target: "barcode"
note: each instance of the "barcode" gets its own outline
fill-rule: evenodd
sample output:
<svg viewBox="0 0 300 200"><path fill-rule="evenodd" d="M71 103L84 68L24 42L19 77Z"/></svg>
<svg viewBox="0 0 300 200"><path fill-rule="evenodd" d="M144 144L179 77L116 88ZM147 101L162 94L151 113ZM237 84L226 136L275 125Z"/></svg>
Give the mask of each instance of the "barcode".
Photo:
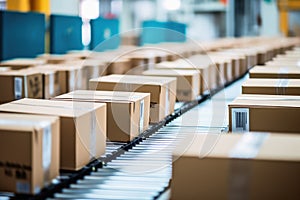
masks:
<svg viewBox="0 0 300 200"><path fill-rule="evenodd" d="M244 132L249 131L249 109L245 108L233 108L232 111L232 131L235 132Z"/></svg>
<svg viewBox="0 0 300 200"><path fill-rule="evenodd" d="M236 120L236 128L242 128L242 130L246 130L247 117L247 113L245 112L237 112L235 116Z"/></svg>
<svg viewBox="0 0 300 200"><path fill-rule="evenodd" d="M18 99L22 98L22 78L19 77L15 77L14 82L14 87L15 99Z"/></svg>

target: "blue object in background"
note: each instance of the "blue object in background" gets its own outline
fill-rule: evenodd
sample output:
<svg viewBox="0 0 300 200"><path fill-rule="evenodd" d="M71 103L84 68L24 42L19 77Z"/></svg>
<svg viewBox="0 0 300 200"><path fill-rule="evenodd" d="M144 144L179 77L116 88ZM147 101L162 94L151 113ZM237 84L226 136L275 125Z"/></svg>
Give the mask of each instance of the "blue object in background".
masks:
<svg viewBox="0 0 300 200"><path fill-rule="evenodd" d="M63 54L71 50L82 50L83 48L82 37L82 20L80 17L76 16L50 15L50 53L57 54Z"/></svg>
<svg viewBox="0 0 300 200"><path fill-rule="evenodd" d="M141 46L147 43L155 44L158 43L165 41L165 37L167 28L166 23L161 22L153 20L148 20L150 21L144 21L142 25Z"/></svg>
<svg viewBox="0 0 300 200"><path fill-rule="evenodd" d="M45 18L44 14L36 13L31 12L25 13L10 11L0 11L0 60L4 60L11 59L19 57L26 58L32 58L36 56L45 52Z"/></svg>
<svg viewBox="0 0 300 200"><path fill-rule="evenodd" d="M182 23L174 22L161 22L153 20L148 20L150 21L144 21L142 25L141 45L147 44L154 44L164 42L182 42L186 41L186 25Z"/></svg>
<svg viewBox="0 0 300 200"><path fill-rule="evenodd" d="M166 39L167 42L185 42L186 40L186 24L175 22L166 22L167 25L166 25L169 30L170 30L165 39Z"/></svg>
<svg viewBox="0 0 300 200"><path fill-rule="evenodd" d="M119 20L117 19L107 19L99 17L99 18L90 21L91 27L91 36L90 49L96 51L103 51L112 49L116 49L118 48L120 44L119 27Z"/></svg>

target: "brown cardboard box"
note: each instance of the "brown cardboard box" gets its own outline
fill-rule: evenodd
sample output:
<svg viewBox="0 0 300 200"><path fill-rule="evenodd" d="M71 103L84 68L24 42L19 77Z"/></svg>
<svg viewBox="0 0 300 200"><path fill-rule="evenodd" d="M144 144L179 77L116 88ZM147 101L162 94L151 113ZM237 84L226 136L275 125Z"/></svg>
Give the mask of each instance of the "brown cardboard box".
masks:
<svg viewBox="0 0 300 200"><path fill-rule="evenodd" d="M84 77L82 78L85 82L84 85L87 86L88 86L89 82L90 79L95 78L102 76L107 75L108 68L107 64L98 60L94 59L87 59L83 60L78 60L65 62L66 65L70 65L81 66L83 70L82 76Z"/></svg>
<svg viewBox="0 0 300 200"><path fill-rule="evenodd" d="M43 78L41 73L26 71L28 72L22 71L8 71L6 72L1 72L0 75L0 103L4 103L12 101L18 99L26 97L31 98L43 98Z"/></svg>
<svg viewBox="0 0 300 200"><path fill-rule="evenodd" d="M43 93L42 98L47 99L48 99L61 94L60 92L59 75L59 71L51 69L45 69L38 67L32 67L22 70L19 71L22 72L33 72L42 74L42 79L43 83L42 92Z"/></svg>
<svg viewBox="0 0 300 200"><path fill-rule="evenodd" d="M260 94L279 95L296 95L300 96L300 79L260 79L250 78L243 83L242 88L242 93L245 94Z"/></svg>
<svg viewBox="0 0 300 200"><path fill-rule="evenodd" d="M300 126L299 122L300 112L300 96L276 95L251 95L245 94L236 98L233 102L229 104L229 130L233 132L238 132L245 131L243 132L254 131L279 132L296 133L300 133Z"/></svg>
<svg viewBox="0 0 300 200"><path fill-rule="evenodd" d="M8 114L0 113L0 164L0 190L3 192L8 192L28 194L35 194L40 192L42 188L50 184L52 180L59 175L59 143L60 136L59 127L60 125L58 117L34 115Z"/></svg>
<svg viewBox="0 0 300 200"><path fill-rule="evenodd" d="M227 81L226 76L227 78L227 71L229 67L231 67L233 60L230 58L228 58L213 54L208 54L208 55L212 60L215 64L216 70L216 79L215 79L217 83L217 87L221 87L224 86Z"/></svg>
<svg viewBox="0 0 300 200"><path fill-rule="evenodd" d="M60 169L72 170L76 170L80 169L91 161L92 159L100 157L105 151L106 141L106 104L93 104L81 102L62 102L46 100L30 99L22 99L6 104L0 105L0 112L20 113L44 115L59 116L61 124L60 129L61 136L60 141Z"/></svg>
<svg viewBox="0 0 300 200"><path fill-rule="evenodd" d="M67 81L67 75L66 71L61 70L56 68L55 65L40 65L42 66L37 66L27 69L30 70L36 70L41 73L44 74L44 98L47 99L67 92L67 84L66 79ZM50 88L52 83L53 81L54 83L54 90L52 93L52 88ZM53 75L50 75L54 73L54 77L50 77ZM49 87L46 85L49 84Z"/></svg>
<svg viewBox="0 0 300 200"><path fill-rule="evenodd" d="M97 103L107 103L107 137L109 141L120 142L127 142L132 140L148 128L149 123L150 93L125 92L109 91L78 90L73 92L56 97L52 100L79 101Z"/></svg>
<svg viewBox="0 0 300 200"><path fill-rule="evenodd" d="M259 133L250 133L246 134L188 134L186 138L180 143L173 153L173 160L171 190L171 199L254 199L262 200L267 199L297 199L300 194L299 188L300 186L299 180L300 176L300 158L299 153L300 139L300 135Z"/></svg>
<svg viewBox="0 0 300 200"><path fill-rule="evenodd" d="M280 62L282 61L268 61L270 62L266 62L265 65L271 67L299 67L298 63L286 61Z"/></svg>
<svg viewBox="0 0 300 200"><path fill-rule="evenodd" d="M13 70L18 70L31 67L38 65L46 64L45 63L45 61L41 60L34 59L28 58L18 58L14 59L3 61L0 63L0 67L9 67Z"/></svg>
<svg viewBox="0 0 300 200"><path fill-rule="evenodd" d="M158 70L154 69L152 70L148 70L143 72L143 75L152 76L173 77L177 78L177 87L176 93L178 102L179 101L190 101L195 100L200 93L200 86L199 88L200 82L200 72L196 70L180 70L170 69L162 70L164 69Z"/></svg>
<svg viewBox="0 0 300 200"><path fill-rule="evenodd" d="M110 75L90 80L90 89L93 90L118 91L141 92L150 93L150 122L156 123L164 119L168 115L174 112L174 108L176 99L176 78L164 77L137 76L133 75Z"/></svg>
<svg viewBox="0 0 300 200"><path fill-rule="evenodd" d="M230 82L244 74L248 70L247 65L247 58L244 53L240 52L234 52L236 51L231 52L229 48L228 50L224 50L215 52L210 52L209 54L213 53L212 54L224 57L228 59L232 59L232 60L230 64L229 63L226 69L227 72L225 77L226 77L227 82Z"/></svg>
<svg viewBox="0 0 300 200"><path fill-rule="evenodd" d="M76 54L62 54L64 55L58 54L50 54L44 53L46 54L42 54L37 57L36 60L42 61L46 64L62 64L68 61L80 60L82 58Z"/></svg>
<svg viewBox="0 0 300 200"><path fill-rule="evenodd" d="M131 61L129 59L123 58L118 58L120 59L112 60L108 63L107 64L108 73L111 74L126 74L129 70L130 72L131 66L132 68Z"/></svg>
<svg viewBox="0 0 300 200"><path fill-rule="evenodd" d="M0 65L0 73L3 72L9 71L12 70L11 67L1 67Z"/></svg>
<svg viewBox="0 0 300 200"><path fill-rule="evenodd" d="M200 94L202 94L207 91L211 89L213 87L211 87L213 80L210 80L216 76L214 76L210 74L212 70L213 66L213 64L209 58L207 56L207 62L210 62L210 64L201 64L187 60L180 59L173 62L162 62L155 65L155 68L158 69L167 69L186 70L199 70L200 74Z"/></svg>
<svg viewBox="0 0 300 200"><path fill-rule="evenodd" d="M132 54L127 55L128 59L132 60L131 61L132 67L132 69L142 69L139 71L143 72L145 70L147 70L153 68L157 58L156 58L155 54L151 53L147 53L144 49L143 51L139 51L131 53Z"/></svg>
<svg viewBox="0 0 300 200"><path fill-rule="evenodd" d="M73 90L82 89L87 89L87 86L86 68L77 64L78 65L72 64L59 64L55 65L45 65L40 67L46 69L48 69L47 68L60 71L61 72L65 74L64 84L60 85L64 87L65 84L66 88L66 92L75 91Z"/></svg>
<svg viewBox="0 0 300 200"><path fill-rule="evenodd" d="M300 68L298 67L270 67L260 66L256 66L249 71L250 78L265 78L284 79L300 79Z"/></svg>

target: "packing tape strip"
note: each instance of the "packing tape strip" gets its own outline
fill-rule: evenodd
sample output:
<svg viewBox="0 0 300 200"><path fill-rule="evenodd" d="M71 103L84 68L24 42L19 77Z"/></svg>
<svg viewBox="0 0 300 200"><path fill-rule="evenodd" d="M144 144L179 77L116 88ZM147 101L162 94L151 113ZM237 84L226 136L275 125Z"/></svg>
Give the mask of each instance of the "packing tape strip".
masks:
<svg viewBox="0 0 300 200"><path fill-rule="evenodd" d="M165 116L168 116L170 111L169 106L170 108L169 103L169 88L167 87L165 88L166 90L165 105Z"/></svg>
<svg viewBox="0 0 300 200"><path fill-rule="evenodd" d="M265 141L269 136L269 134L257 133L245 133L241 138L235 146L230 152L229 157L234 159L230 161L229 172L228 195L228 199L249 199L249 192L251 184L251 166L247 160L247 159L251 159L256 157L261 147Z"/></svg>
<svg viewBox="0 0 300 200"><path fill-rule="evenodd" d="M264 142L269 136L269 134L263 133L245 133L238 142L235 146L230 152L229 157L232 158L250 159L256 157L257 153L258 155L259 150Z"/></svg>
<svg viewBox="0 0 300 200"><path fill-rule="evenodd" d="M75 90L75 71L68 71L69 77L69 86L68 90L71 91Z"/></svg>
<svg viewBox="0 0 300 200"><path fill-rule="evenodd" d="M287 67L280 67L278 75L279 74L288 74L289 72L289 68Z"/></svg>
<svg viewBox="0 0 300 200"><path fill-rule="evenodd" d="M28 99L28 86L27 81L27 77L25 74L24 79L24 91L25 95L24 93L26 99L27 97Z"/></svg>
<svg viewBox="0 0 300 200"><path fill-rule="evenodd" d="M145 107L144 99L140 101L140 117L139 121L140 119L139 124L139 132L142 133L144 128L144 110L145 112L144 105Z"/></svg>
<svg viewBox="0 0 300 200"><path fill-rule="evenodd" d="M76 89L82 89L82 81L83 83L82 79L83 75L82 77L82 71L83 70L79 69L75 71L77 72L75 79L76 77Z"/></svg>
<svg viewBox="0 0 300 200"><path fill-rule="evenodd" d="M276 94L283 95L286 93L285 90L285 89L288 85L289 83L289 79L280 79L277 81L276 88Z"/></svg>
<svg viewBox="0 0 300 200"><path fill-rule="evenodd" d="M94 109L91 113L91 122L90 139L90 159L96 158L97 154L96 156L96 147L97 143L96 138L96 125L97 127L96 120L96 113Z"/></svg>
<svg viewBox="0 0 300 200"><path fill-rule="evenodd" d="M50 73L52 74L49 74L49 94L51 97L54 96L54 86L55 88L54 74Z"/></svg>
<svg viewBox="0 0 300 200"><path fill-rule="evenodd" d="M45 127L44 126L43 135L43 151L42 156L43 156L42 160L44 173L44 185L46 185L50 184L51 180L50 173L51 157L52 145L52 133L51 124Z"/></svg>

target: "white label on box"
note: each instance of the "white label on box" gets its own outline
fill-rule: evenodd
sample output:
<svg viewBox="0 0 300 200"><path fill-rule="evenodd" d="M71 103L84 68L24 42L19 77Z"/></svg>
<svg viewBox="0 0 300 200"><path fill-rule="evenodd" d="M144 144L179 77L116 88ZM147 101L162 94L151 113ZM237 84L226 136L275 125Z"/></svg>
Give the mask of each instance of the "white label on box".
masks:
<svg viewBox="0 0 300 200"><path fill-rule="evenodd" d="M69 71L69 91L71 91L75 90L75 71Z"/></svg>
<svg viewBox="0 0 300 200"><path fill-rule="evenodd" d="M145 111L144 106L144 100L141 100L140 105L140 119L139 128L139 132L142 133L143 132L144 124L144 109Z"/></svg>
<svg viewBox="0 0 300 200"><path fill-rule="evenodd" d="M54 84L55 86L54 78L54 74L50 74L49 77L49 94L51 97L54 96Z"/></svg>
<svg viewBox="0 0 300 200"><path fill-rule="evenodd" d="M14 80L14 89L15 99L21 99L22 97L22 78L18 77L15 77Z"/></svg>
<svg viewBox="0 0 300 200"><path fill-rule="evenodd" d="M28 182L21 181L17 181L16 184L16 192L19 193L26 194L30 193L30 183Z"/></svg>
<svg viewBox="0 0 300 200"><path fill-rule="evenodd" d="M45 184L48 184L49 181L51 181L50 178L50 169L51 159L52 141L52 135L51 124L45 127L44 126L43 137L43 152L42 156L43 156L42 160L44 173L44 180Z"/></svg>
<svg viewBox="0 0 300 200"><path fill-rule="evenodd" d="M232 125L232 132L249 132L249 108L233 108L231 109Z"/></svg>
<svg viewBox="0 0 300 200"><path fill-rule="evenodd" d="M165 101L166 99L165 104L165 116L168 116L169 114L170 109L169 106L170 108L169 103L169 90L167 86L166 88L166 94Z"/></svg>

